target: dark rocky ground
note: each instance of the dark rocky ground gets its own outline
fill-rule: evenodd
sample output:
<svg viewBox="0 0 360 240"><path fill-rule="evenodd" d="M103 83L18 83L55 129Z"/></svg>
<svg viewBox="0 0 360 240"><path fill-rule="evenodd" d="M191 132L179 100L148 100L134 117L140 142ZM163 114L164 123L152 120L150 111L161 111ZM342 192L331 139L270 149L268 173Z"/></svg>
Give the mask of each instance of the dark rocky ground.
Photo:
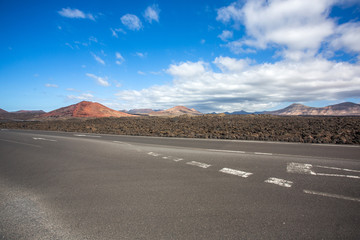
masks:
<svg viewBox="0 0 360 240"><path fill-rule="evenodd" d="M252 115L206 115L197 117L183 116L171 118L153 117L123 118L70 119L66 120L38 121L22 121L0 122L0 128L8 128L42 130L95 133L101 133L127 135L158 136L165 137L207 138L220 139L228 139L251 140L317 143L354 144L360 144L360 117L338 117L290 116Z"/></svg>

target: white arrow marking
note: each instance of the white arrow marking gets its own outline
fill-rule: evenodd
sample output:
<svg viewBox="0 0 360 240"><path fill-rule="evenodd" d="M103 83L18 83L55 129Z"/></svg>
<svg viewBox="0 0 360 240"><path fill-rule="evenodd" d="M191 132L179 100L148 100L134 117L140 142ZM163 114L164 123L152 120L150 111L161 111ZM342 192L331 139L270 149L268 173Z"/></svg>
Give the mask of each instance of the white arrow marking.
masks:
<svg viewBox="0 0 360 240"><path fill-rule="evenodd" d="M306 174L310 175L321 176L343 177L348 178L360 179L360 176L348 175L335 174L321 173L317 173L313 171L312 172L313 165L309 164L295 163L289 163L287 166L287 172L292 173ZM346 171L347 170L354 171L356 172L358 170L354 170L346 169L346 170L339 168L327 167L323 166L319 166L319 167L332 169L337 170L342 170Z"/></svg>

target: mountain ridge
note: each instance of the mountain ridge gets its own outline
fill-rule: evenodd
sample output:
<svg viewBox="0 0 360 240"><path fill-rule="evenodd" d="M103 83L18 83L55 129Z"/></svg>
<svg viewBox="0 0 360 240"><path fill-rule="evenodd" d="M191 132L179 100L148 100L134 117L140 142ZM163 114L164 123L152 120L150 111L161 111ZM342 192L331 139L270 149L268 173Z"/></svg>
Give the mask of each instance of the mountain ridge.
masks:
<svg viewBox="0 0 360 240"><path fill-rule="evenodd" d="M176 106L165 110L159 111L154 111L149 113L148 115L151 116L174 116L187 115L196 116L203 115L202 113L192 108L191 109L184 106Z"/></svg>
<svg viewBox="0 0 360 240"><path fill-rule="evenodd" d="M360 104L356 104L351 102L344 102L338 104L330 105L323 107L310 107L302 104L296 103L292 104L285 108L274 111L267 111L263 113L265 114L288 116L297 116L301 115L316 116L360 116Z"/></svg>

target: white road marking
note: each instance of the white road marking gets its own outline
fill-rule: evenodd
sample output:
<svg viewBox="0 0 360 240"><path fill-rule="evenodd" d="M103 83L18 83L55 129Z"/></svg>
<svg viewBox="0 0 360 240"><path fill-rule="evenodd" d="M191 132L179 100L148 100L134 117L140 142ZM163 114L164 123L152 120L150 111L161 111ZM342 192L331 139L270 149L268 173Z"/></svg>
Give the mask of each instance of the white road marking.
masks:
<svg viewBox="0 0 360 240"><path fill-rule="evenodd" d="M50 139L40 138L33 137L34 140L38 140L49 141L56 142L57 140Z"/></svg>
<svg viewBox="0 0 360 240"><path fill-rule="evenodd" d="M356 179L360 179L360 176L348 175L332 174L320 173L316 173L317 176L328 176L339 177L352 178Z"/></svg>
<svg viewBox="0 0 360 240"><path fill-rule="evenodd" d="M165 156L161 158L165 159L169 159L171 157Z"/></svg>
<svg viewBox="0 0 360 240"><path fill-rule="evenodd" d="M157 153L151 152L149 152L148 155L155 156L156 157L162 155Z"/></svg>
<svg viewBox="0 0 360 240"><path fill-rule="evenodd" d="M308 174L308 175L323 176L342 177L347 178L360 179L360 176L348 175L337 174L321 173L317 173L312 170L313 166L314 165L309 164L295 163L288 163L287 168L287 172L291 173ZM338 170L344 170L340 168L335 168L331 167L320 166L320 167L333 169ZM345 170L349 170L351 169L347 169ZM352 171L356 171L358 170L354 170Z"/></svg>
<svg viewBox="0 0 360 240"><path fill-rule="evenodd" d="M264 182L274 184L284 187L292 187L293 182L291 181L286 180L272 177L268 179Z"/></svg>
<svg viewBox="0 0 360 240"><path fill-rule="evenodd" d="M230 174L238 176L245 178L246 178L253 174L254 173L246 172L242 171L228 168L224 168L220 170L219 171L223 173Z"/></svg>
<svg viewBox="0 0 360 240"><path fill-rule="evenodd" d="M97 138L101 138L101 136L96 135L92 135L78 134L74 134L74 136L81 137L90 137Z"/></svg>
<svg viewBox="0 0 360 240"><path fill-rule="evenodd" d="M173 159L173 161L178 162L184 160L183 158L177 158Z"/></svg>
<svg viewBox="0 0 360 240"><path fill-rule="evenodd" d="M330 167L317 165L314 167L329 169L338 170L342 171L355 172L360 173L360 171L358 170L347 169L335 167Z"/></svg>
<svg viewBox="0 0 360 240"><path fill-rule="evenodd" d="M316 173L311 170L312 166L311 164L293 163L288 163L287 168L287 172L291 173L308 174L312 175L316 175Z"/></svg>
<svg viewBox="0 0 360 240"><path fill-rule="evenodd" d="M307 190L303 190L304 193L316 195L322 196L335 198L340 199L353 201L360 202L360 199L358 198L349 197L341 195L328 193L319 192L315 191Z"/></svg>
<svg viewBox="0 0 360 240"><path fill-rule="evenodd" d="M185 163L187 164L200 167L203 168L207 168L211 166L211 165L199 162L193 161Z"/></svg>
<svg viewBox="0 0 360 240"><path fill-rule="evenodd" d="M254 154L259 155L272 155L272 153L268 153L258 152L254 152Z"/></svg>
<svg viewBox="0 0 360 240"><path fill-rule="evenodd" d="M240 151L228 150L224 150L210 149L206 149L209 151L219 152L234 153L239 153L244 154L245 152L244 151Z"/></svg>
<svg viewBox="0 0 360 240"><path fill-rule="evenodd" d="M348 147L353 148L357 148L360 146L354 145L350 145L334 144L310 144L314 146L327 147Z"/></svg>

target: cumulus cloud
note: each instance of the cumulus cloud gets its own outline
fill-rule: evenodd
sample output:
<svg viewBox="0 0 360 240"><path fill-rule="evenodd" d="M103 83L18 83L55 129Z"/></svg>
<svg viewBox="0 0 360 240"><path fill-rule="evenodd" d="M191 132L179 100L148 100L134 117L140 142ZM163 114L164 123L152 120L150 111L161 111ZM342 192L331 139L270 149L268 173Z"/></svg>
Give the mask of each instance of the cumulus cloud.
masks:
<svg viewBox="0 0 360 240"><path fill-rule="evenodd" d="M98 56L93 53L91 53L95 60L99 63L103 65L106 65L104 60L102 59Z"/></svg>
<svg viewBox="0 0 360 240"><path fill-rule="evenodd" d="M93 15L89 13L87 14L86 14L82 11L78 9L72 9L68 7L69 8L63 8L59 11L58 12L61 16L69 18L73 18L88 19L95 21L95 19Z"/></svg>
<svg viewBox="0 0 360 240"><path fill-rule="evenodd" d="M173 78L172 84L156 86L140 90L129 90L117 92L117 97L129 107L141 107L164 108L180 105L192 107L204 112L217 112L241 110L254 111L268 109L285 102L301 102L342 99L360 96L360 66L356 64L332 62L322 58L314 58L301 62L290 61L286 60L270 64L249 65L249 61L245 59L237 59L226 57L219 57L214 59L213 64L200 61L196 62L185 62L170 65L167 71Z"/></svg>
<svg viewBox="0 0 360 240"><path fill-rule="evenodd" d="M142 27L142 23L140 19L135 15L131 14L127 14L121 17L121 22L131 30L135 31L136 30L140 30Z"/></svg>
<svg viewBox="0 0 360 240"><path fill-rule="evenodd" d="M273 46L285 47L284 53L285 57L291 57L291 52L306 52L311 55L315 55L325 40L334 33L336 26L333 19L329 18L329 12L335 1L333 0L320 0L316 1L310 0L294 0L290 1L278 0L269 1L262 0L258 1L248 1L244 4L234 3L226 7L220 8L217 13L217 20L225 23L234 22L235 25L244 25L246 30L246 36L227 45L235 52L239 52L246 51L246 48L263 49Z"/></svg>
<svg viewBox="0 0 360 240"><path fill-rule="evenodd" d="M45 84L46 87L51 88L58 88L58 85L54 84L46 83L48 84Z"/></svg>
<svg viewBox="0 0 360 240"><path fill-rule="evenodd" d="M231 31L225 30L219 35L218 36L219 38L224 41L228 41L229 39L233 38L233 32Z"/></svg>
<svg viewBox="0 0 360 240"><path fill-rule="evenodd" d="M159 16L160 10L157 4L153 4L152 6L148 6L145 11L144 14L145 19L150 23L152 23L152 21L160 22L159 21Z"/></svg>
<svg viewBox="0 0 360 240"><path fill-rule="evenodd" d="M116 51L115 56L117 60L116 59L116 64L121 65L125 60L123 56L118 52L117 53Z"/></svg>
<svg viewBox="0 0 360 240"><path fill-rule="evenodd" d="M109 82L107 81L107 77L103 78L104 77L100 77L90 73L86 73L86 77L87 76L95 80L96 80L96 81L99 85L107 87L108 86L110 86Z"/></svg>

